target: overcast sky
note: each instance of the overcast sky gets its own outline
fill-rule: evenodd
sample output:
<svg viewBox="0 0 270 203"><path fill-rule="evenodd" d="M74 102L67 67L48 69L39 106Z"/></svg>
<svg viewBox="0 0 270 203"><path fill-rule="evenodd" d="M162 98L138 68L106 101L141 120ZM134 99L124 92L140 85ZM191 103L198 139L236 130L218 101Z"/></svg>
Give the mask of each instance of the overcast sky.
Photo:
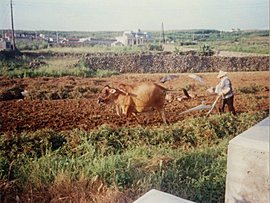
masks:
<svg viewBox="0 0 270 203"><path fill-rule="evenodd" d="M161 30L161 24L163 21L165 30L186 29L208 29L229 30L233 28L248 29L269 29L269 0L13 0L15 29L26 30L44 30L67 31L113 31L134 30L139 28L143 30ZM10 24L10 0L0 0L0 29L4 29L11 28Z"/></svg>

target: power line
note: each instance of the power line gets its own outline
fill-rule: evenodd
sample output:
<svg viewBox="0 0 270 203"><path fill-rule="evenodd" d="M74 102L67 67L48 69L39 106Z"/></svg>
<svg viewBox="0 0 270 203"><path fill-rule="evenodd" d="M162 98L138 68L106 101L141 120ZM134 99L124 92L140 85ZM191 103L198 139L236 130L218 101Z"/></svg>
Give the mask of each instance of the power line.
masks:
<svg viewBox="0 0 270 203"><path fill-rule="evenodd" d="M213 8L218 9L228 9L226 8L234 9L253 8L264 7L264 8L270 4L267 2L257 2L251 4L241 3L227 4L229 3L224 4L220 3L212 4L208 6L209 9ZM64 7L77 5L81 2L76 2L75 4L72 2L61 2L61 3L53 1L42 1L38 0L40 1L22 1L24 2L19 1L15 1L14 5L19 6L31 6L35 5L42 6L53 6L53 5L57 6L61 5L61 7L65 6ZM140 8L156 10L154 9L166 9L157 5L147 4L140 5L136 5L120 4L122 5L117 5L118 8L125 8L129 7L136 8L140 7ZM172 5L170 6L172 7L167 9L171 10L177 9L181 8L176 6ZM103 5L99 7L105 8L104 7L104 6L109 8L112 5ZM92 4L90 2L88 3L80 3L84 5L90 4L88 5ZM95 6L91 8L97 8L97 6Z"/></svg>

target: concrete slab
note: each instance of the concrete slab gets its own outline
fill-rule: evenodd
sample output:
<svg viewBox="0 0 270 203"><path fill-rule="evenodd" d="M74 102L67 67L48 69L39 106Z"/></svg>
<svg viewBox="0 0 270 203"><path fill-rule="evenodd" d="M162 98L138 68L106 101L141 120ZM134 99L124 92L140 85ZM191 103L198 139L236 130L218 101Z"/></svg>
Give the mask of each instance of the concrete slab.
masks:
<svg viewBox="0 0 270 203"><path fill-rule="evenodd" d="M264 120L241 134L236 137L229 142L228 150L227 169L225 203L246 202L263 202L268 203L270 196L270 190L269 167L269 117Z"/></svg>
<svg viewBox="0 0 270 203"><path fill-rule="evenodd" d="M153 189L152 189L134 202L135 203L194 203L194 202L180 198L176 196L172 195L168 193L163 192Z"/></svg>
<svg viewBox="0 0 270 203"><path fill-rule="evenodd" d="M240 146L244 145L246 147L254 149L258 149L262 150L269 151L269 117L260 122L256 125L245 131L241 134L236 137L230 141L230 144L240 145Z"/></svg>

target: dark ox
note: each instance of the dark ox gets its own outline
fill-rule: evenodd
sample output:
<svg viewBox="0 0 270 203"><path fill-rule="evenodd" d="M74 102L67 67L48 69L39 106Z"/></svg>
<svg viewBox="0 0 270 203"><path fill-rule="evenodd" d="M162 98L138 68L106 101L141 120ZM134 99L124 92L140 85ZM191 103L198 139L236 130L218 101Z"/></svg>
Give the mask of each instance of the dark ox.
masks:
<svg viewBox="0 0 270 203"><path fill-rule="evenodd" d="M137 85L130 85L122 84L117 88L112 88L108 86L105 86L100 95L98 99L98 103L103 103L108 104L113 103L116 107L116 112L119 116L123 115L127 116L133 115L139 121L136 116L137 113L150 112L155 110L159 112L165 124L167 123L164 112L164 106L166 94L167 89L157 84L153 83L142 83Z"/></svg>

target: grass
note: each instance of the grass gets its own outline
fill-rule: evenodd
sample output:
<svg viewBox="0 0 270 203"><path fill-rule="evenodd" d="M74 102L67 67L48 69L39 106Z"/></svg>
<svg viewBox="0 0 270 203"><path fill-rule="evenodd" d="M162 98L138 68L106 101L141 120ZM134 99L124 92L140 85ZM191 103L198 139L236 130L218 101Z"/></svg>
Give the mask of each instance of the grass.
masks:
<svg viewBox="0 0 270 203"><path fill-rule="evenodd" d="M246 53L265 54L263 55L269 54L269 47L268 36L258 37L251 36L247 37L248 36L244 36L242 37L238 37L234 39L213 41L207 42L216 50L223 51L242 52Z"/></svg>
<svg viewBox="0 0 270 203"><path fill-rule="evenodd" d="M250 84L249 86L242 87L237 90L238 91L245 94L253 94L258 92L267 90L268 89L269 91L268 87L264 87L253 83L254 84Z"/></svg>
<svg viewBox="0 0 270 203"><path fill-rule="evenodd" d="M229 114L219 115L214 115L208 118L193 118L168 126L160 127L156 129L139 127L133 128L112 128L105 125L94 131L73 130L66 132L57 132L46 129L31 133L24 133L10 137L1 134L0 144L1 148L0 157L0 179L1 201L13 201L17 194L23 201L29 199L34 202L38 201L41 196L48 201L64 196L74 202L84 201L89 202L113 191L120 191L130 202L150 189L155 188L197 202L224 202L225 179L226 173L226 154L228 141L232 138L261 120L269 114L263 112L256 113L246 113L235 116ZM57 187L57 194L54 192Z"/></svg>
<svg viewBox="0 0 270 203"><path fill-rule="evenodd" d="M61 53L78 54L97 53L138 53L148 51L148 48L145 46L119 46L113 47L107 46L98 45L94 46L90 46L72 47L53 47L46 49L41 49L34 52L43 53Z"/></svg>
<svg viewBox="0 0 270 203"><path fill-rule="evenodd" d="M5 76L11 78L18 77L16 78L35 77L61 77L66 76L89 77L107 77L119 74L117 71L107 70L93 70L89 68L83 63L78 62L78 60L74 58L64 58L66 59L58 58L53 58L49 59L46 59L46 64L34 69L29 68L26 62L21 64L18 64L14 61L8 62L11 64L16 64L18 65L13 65L12 68L0 64L0 75Z"/></svg>

